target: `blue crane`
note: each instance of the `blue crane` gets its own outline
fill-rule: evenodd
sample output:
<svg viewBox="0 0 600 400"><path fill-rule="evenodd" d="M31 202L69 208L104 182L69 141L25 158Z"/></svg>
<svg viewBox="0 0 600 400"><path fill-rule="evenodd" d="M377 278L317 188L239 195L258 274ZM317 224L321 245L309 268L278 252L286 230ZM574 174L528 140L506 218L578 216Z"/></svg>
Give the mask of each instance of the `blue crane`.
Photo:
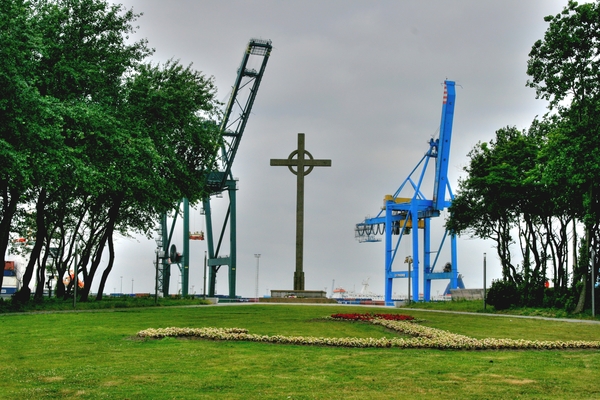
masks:
<svg viewBox="0 0 600 400"><path fill-rule="evenodd" d="M385 196L383 207L375 218L367 218L361 223L356 224L355 235L359 242L370 242L381 241L377 235L385 235L385 305L393 305L392 296L393 280L399 278L412 278L412 285L409 281L409 293L412 286L412 297L414 301L419 301L419 283L421 264L424 280L423 297L425 301L429 301L431 296L431 281L438 279L450 279L449 288L455 289L463 285L457 271L456 238L451 232L445 231L437 250L431 251L431 218L440 216L441 211L449 207L453 198L447 175L448 170L455 102L455 81L445 81L439 139L430 139L428 150L394 194ZM394 270L393 265L401 242L404 237L412 239L412 256L408 256L403 260L409 267L405 270ZM435 159L435 175L432 199L427 199L421 189L431 159ZM434 271L440 252L448 236L450 236L450 244L451 262L446 264L441 271ZM402 191L412 191L411 197L399 197ZM419 245L419 231L423 232L422 250ZM433 264L431 258L435 252ZM398 236L394 242L393 236Z"/></svg>
<svg viewBox="0 0 600 400"><path fill-rule="evenodd" d="M206 183L209 195L202 200L206 220L207 262L209 270L209 282L208 293L211 297L215 295L216 275L222 265L229 266L229 297L236 298L236 199L237 181L232 174L232 166L264 73L272 48L272 40L250 39L243 56L232 91L220 124L221 140L221 149L216 160L217 168L209 174ZM170 276L170 267L172 263L178 264L182 277L182 296L188 295L189 269L189 240L204 240L204 233L189 235L189 202L184 198L176 209L170 230L167 226L167 214L162 216L158 232L158 240L161 257L157 257L157 292L168 295ZM212 196L222 197L224 191L228 191L229 203L217 242L215 240L210 202ZM183 203L183 253L178 253L175 245L171 245L176 219L180 212L181 203ZM229 224L230 255L221 255L221 246ZM158 258L163 259L160 269Z"/></svg>

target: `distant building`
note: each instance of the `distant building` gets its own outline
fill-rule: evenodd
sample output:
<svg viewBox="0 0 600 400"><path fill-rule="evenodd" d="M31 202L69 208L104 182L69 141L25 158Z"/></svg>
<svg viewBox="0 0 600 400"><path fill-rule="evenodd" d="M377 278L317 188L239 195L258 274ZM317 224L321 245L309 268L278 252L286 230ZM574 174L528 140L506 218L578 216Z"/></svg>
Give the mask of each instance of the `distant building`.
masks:
<svg viewBox="0 0 600 400"><path fill-rule="evenodd" d="M3 273L4 274L2 286L0 293L0 297L10 297L20 289L20 283L17 277L16 265L15 261L5 261Z"/></svg>

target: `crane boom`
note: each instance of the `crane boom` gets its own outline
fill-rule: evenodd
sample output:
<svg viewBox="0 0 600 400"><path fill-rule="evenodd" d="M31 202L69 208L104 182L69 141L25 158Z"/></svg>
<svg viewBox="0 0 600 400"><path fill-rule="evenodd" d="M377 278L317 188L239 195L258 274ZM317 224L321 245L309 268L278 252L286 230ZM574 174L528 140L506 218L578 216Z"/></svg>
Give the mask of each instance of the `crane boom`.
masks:
<svg viewBox="0 0 600 400"><path fill-rule="evenodd" d="M226 180L232 179L231 169L257 93L272 49L272 44L271 40L255 39L250 39L240 65L235 83L232 90L220 127L222 140L221 149L221 156L219 162L219 170L213 172L209 175L207 184L211 194L221 193L226 187ZM257 69L250 67L253 58L258 58L261 66Z"/></svg>
<svg viewBox="0 0 600 400"><path fill-rule="evenodd" d="M447 177L453 121L455 100L455 82L447 80L444 84L444 91L438 148L436 166L436 173L434 183L433 204L433 208L437 210L442 210L450 205L446 200L445 196L448 185L448 177Z"/></svg>

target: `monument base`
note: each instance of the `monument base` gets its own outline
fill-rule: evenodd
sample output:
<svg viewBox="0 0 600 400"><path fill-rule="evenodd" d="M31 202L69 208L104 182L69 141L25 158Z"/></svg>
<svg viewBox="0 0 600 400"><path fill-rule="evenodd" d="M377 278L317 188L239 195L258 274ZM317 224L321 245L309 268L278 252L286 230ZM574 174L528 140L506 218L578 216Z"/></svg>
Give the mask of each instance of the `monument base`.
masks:
<svg viewBox="0 0 600 400"><path fill-rule="evenodd" d="M296 270L294 273L294 291L304 291L304 284L305 278L304 273L305 272Z"/></svg>
<svg viewBox="0 0 600 400"><path fill-rule="evenodd" d="M326 298L326 292L321 290L271 290L271 298L279 298L277 299L286 298L312 298L310 299L319 298Z"/></svg>

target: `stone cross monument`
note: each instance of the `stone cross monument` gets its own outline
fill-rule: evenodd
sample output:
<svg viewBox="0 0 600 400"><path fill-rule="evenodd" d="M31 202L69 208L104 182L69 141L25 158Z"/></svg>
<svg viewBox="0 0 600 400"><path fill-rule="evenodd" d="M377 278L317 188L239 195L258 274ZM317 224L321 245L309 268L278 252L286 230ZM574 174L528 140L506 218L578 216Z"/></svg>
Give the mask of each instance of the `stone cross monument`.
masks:
<svg viewBox="0 0 600 400"><path fill-rule="evenodd" d="M304 133L298 133L298 149L293 151L286 159L270 159L270 166L287 166L291 172L297 176L296 239L296 261L294 277L294 290L305 290L304 280L303 263L304 203L304 177L310 173L314 167L331 167L331 160L321 159L323 160L315 159L305 148L305 137Z"/></svg>

